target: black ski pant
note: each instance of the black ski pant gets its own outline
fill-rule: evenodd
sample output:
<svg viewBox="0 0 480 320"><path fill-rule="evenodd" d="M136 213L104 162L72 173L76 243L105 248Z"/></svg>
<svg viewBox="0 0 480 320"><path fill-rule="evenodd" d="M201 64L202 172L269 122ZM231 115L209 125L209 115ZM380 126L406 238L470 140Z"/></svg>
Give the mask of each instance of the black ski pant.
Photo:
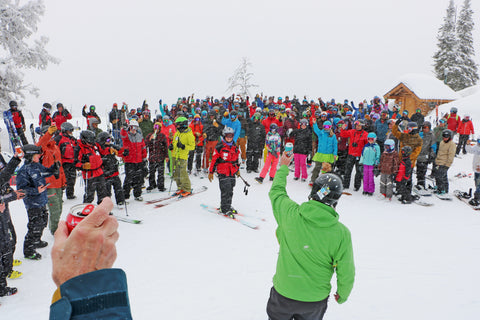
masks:
<svg viewBox="0 0 480 320"><path fill-rule="evenodd" d="M91 178L85 180L85 192L83 202L86 203L92 203L94 199L95 193L96 191L97 195L97 204L101 204L100 203L103 199L104 198L108 196L107 194L107 190L105 182L105 179L103 175L100 176Z"/></svg>
<svg viewBox="0 0 480 320"><path fill-rule="evenodd" d="M125 177L123 185L124 194L126 199L130 199L130 192L133 187L133 193L134 197L140 197L142 194L142 187L144 180L144 166L142 162L138 163L125 163Z"/></svg>
<svg viewBox="0 0 480 320"><path fill-rule="evenodd" d="M448 175L448 171L449 167L442 165L438 165L436 166L435 167L435 178L438 192L444 192L448 193L449 191Z"/></svg>
<svg viewBox="0 0 480 320"><path fill-rule="evenodd" d="M315 302L306 302L290 299L281 295L272 286L267 306L267 313L270 320L319 320L323 319L325 313L327 308L328 301L328 297L321 301Z"/></svg>
<svg viewBox="0 0 480 320"><path fill-rule="evenodd" d="M28 142L25 136L25 134L23 128L16 128L17 133L20 138L20 139L22 143L22 145L24 145L28 144Z"/></svg>
<svg viewBox="0 0 480 320"><path fill-rule="evenodd" d="M417 161L416 175L417 179L417 185L423 186L425 189L425 178L427 170L428 164L428 162L423 162Z"/></svg>
<svg viewBox="0 0 480 320"><path fill-rule="evenodd" d="M347 157L345 165L345 171L343 185L346 190L350 187L350 183L352 171L354 166L355 166L354 186L355 189L359 189L361 186L363 174L362 173L363 166L359 163L359 158L349 154Z"/></svg>
<svg viewBox="0 0 480 320"><path fill-rule="evenodd" d="M401 196L400 201L404 200L407 201L412 201L411 190L410 188L410 191L408 187L409 181L411 186L411 179L408 180L404 180L397 182L397 194L400 194Z"/></svg>
<svg viewBox="0 0 480 320"><path fill-rule="evenodd" d="M164 188L164 178L165 164L163 159L161 162L150 162L149 165L149 186L155 188L155 187L160 188ZM157 181L155 178L156 173L157 175Z"/></svg>
<svg viewBox="0 0 480 320"><path fill-rule="evenodd" d="M457 145L456 152L457 156L459 154L462 149L462 153L465 154L467 153L465 148L467 143L467 141L469 137L469 135L461 135L463 134L459 135L459 141Z"/></svg>
<svg viewBox="0 0 480 320"><path fill-rule="evenodd" d="M252 148L248 148L248 146L247 145L246 158L246 170L249 171L258 171L259 161L262 156L262 151L264 150L259 150Z"/></svg>
<svg viewBox="0 0 480 320"><path fill-rule="evenodd" d="M0 296L3 289L8 285L6 280L8 275L12 270L13 259L13 255L15 250L16 239L16 235L14 229L10 229L14 226L11 221L10 216L8 204L7 203L4 212L0 214ZM13 230L13 233L10 231Z"/></svg>
<svg viewBox="0 0 480 320"><path fill-rule="evenodd" d="M188 171L191 172L192 170L194 158L195 158L195 167L197 171L200 171L201 170L202 158L203 150L203 146L197 146L196 145L195 150L189 152L188 162L187 167L188 167Z"/></svg>
<svg viewBox="0 0 480 320"><path fill-rule="evenodd" d="M345 172L345 167L348 154L348 150L338 150L337 154L338 156L337 160L335 163L334 168L332 168L333 171L343 179Z"/></svg>
<svg viewBox="0 0 480 320"><path fill-rule="evenodd" d="M111 197L112 193L112 188L113 186L115 197L115 198L117 205L120 203L125 201L124 190L123 190L121 181L119 176L118 175L116 176L112 176L105 179L105 183L107 195L109 197Z"/></svg>
<svg viewBox="0 0 480 320"><path fill-rule="evenodd" d="M27 229L27 233L24 240L24 246L23 251L25 256L29 256L33 255L36 251L36 245L41 241L41 237L44 229L47 225L48 221L48 211L45 205L42 207L36 207L27 209L28 220Z"/></svg>
<svg viewBox="0 0 480 320"><path fill-rule="evenodd" d="M74 196L74 188L75 186L77 173L75 165L72 163L63 163L63 167L66 180L66 195L67 199L72 199Z"/></svg>
<svg viewBox="0 0 480 320"><path fill-rule="evenodd" d="M231 206L233 195L233 190L235 186L236 182L236 180L235 176L229 176L222 174L218 174L218 177L221 194L221 202L220 207L222 212L225 213L230 210L231 210Z"/></svg>

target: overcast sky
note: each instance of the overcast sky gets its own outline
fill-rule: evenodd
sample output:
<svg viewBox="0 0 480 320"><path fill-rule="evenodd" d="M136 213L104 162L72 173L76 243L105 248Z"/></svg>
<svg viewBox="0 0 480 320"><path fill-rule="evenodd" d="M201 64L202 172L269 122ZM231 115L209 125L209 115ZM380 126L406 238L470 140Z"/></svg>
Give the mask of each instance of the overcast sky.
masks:
<svg viewBox="0 0 480 320"><path fill-rule="evenodd" d="M178 97L195 93L197 97L226 95L227 80L245 55L253 64L254 81L265 94L279 96L292 95L328 98L361 100L386 93L404 73L431 73L438 29L442 23L449 0L342 0L330 1L308 0L287 1L254 0L232 1L221 0L133 1L117 0L85 1L44 0L46 11L37 36L44 35L50 38L48 49L51 54L61 59L60 65L50 65L46 71L27 71L27 81L32 82L40 88L40 98L27 98L27 107L37 115L43 102L62 102L77 115L84 104L95 104L99 110L110 109L113 102L126 102L131 106L139 106L145 98L152 109L157 107L159 97L170 104ZM480 62L480 23L476 24L474 35L477 62ZM479 21L480 1L472 1L475 20ZM459 11L464 0L455 0Z"/></svg>

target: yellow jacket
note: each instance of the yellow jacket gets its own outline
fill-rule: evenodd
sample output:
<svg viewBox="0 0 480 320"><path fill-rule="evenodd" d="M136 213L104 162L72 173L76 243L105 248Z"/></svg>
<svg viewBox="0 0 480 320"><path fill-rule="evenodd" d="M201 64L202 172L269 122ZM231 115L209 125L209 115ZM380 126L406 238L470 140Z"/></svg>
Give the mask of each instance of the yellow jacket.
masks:
<svg viewBox="0 0 480 320"><path fill-rule="evenodd" d="M177 130L173 137L172 141L173 149L171 153L173 158L188 160L188 156L189 152L195 149L195 138L190 127L185 132L181 132ZM185 149L177 148L178 141L185 145Z"/></svg>

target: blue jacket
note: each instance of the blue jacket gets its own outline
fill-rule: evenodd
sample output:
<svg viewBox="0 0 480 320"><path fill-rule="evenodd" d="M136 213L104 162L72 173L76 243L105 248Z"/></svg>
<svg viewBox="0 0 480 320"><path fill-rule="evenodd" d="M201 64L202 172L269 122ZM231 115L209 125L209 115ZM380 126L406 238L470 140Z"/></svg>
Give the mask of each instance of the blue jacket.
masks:
<svg viewBox="0 0 480 320"><path fill-rule="evenodd" d="M374 166L379 164L380 160L381 153L379 145L376 143L372 143L374 144L367 143L364 147L362 151L362 153L359 163L365 165L369 165Z"/></svg>
<svg viewBox="0 0 480 320"><path fill-rule="evenodd" d="M239 138L241 130L241 124L239 120L237 119L234 121L233 121L229 118L223 117L221 123L223 125L231 128L234 129L234 136L233 140L236 144L238 138Z"/></svg>
<svg viewBox="0 0 480 320"><path fill-rule="evenodd" d="M47 190L41 193L38 192L38 187L46 185L46 177L52 176L55 170L55 164L48 168L44 167L41 163L29 162L23 165L18 172L16 180L17 186L17 190L23 190L25 193L25 198L23 199L26 209L44 207L48 203Z"/></svg>
<svg viewBox="0 0 480 320"><path fill-rule="evenodd" d="M50 320L81 319L81 320L100 319L132 319L129 301L127 282L125 272L120 269L102 269L97 271L80 275L69 280L62 284L59 289L61 295L59 298L56 292L53 300L60 298L53 303L50 307Z"/></svg>
<svg viewBox="0 0 480 320"><path fill-rule="evenodd" d="M318 127L317 123L314 123L313 126L314 131L318 138L318 144L317 153L326 154L333 154L335 157L337 154L337 138L335 134L334 133L331 137L329 132L328 132L324 130L320 130Z"/></svg>
<svg viewBox="0 0 480 320"><path fill-rule="evenodd" d="M377 119L375 123L375 131L377 136L377 140L380 141L384 142L386 139L386 134L387 134L389 130L388 123L388 119L386 120L382 123L381 119Z"/></svg>

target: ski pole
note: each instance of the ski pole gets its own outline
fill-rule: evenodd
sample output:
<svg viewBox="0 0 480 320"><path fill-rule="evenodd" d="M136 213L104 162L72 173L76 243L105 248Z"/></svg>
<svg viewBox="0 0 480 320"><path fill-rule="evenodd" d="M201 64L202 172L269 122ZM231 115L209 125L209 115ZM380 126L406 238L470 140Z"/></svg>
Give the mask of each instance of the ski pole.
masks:
<svg viewBox="0 0 480 320"><path fill-rule="evenodd" d="M244 182L245 186L244 187L244 191L245 195L248 195L248 187L250 187L250 185L239 173L238 177L240 177L240 179Z"/></svg>

